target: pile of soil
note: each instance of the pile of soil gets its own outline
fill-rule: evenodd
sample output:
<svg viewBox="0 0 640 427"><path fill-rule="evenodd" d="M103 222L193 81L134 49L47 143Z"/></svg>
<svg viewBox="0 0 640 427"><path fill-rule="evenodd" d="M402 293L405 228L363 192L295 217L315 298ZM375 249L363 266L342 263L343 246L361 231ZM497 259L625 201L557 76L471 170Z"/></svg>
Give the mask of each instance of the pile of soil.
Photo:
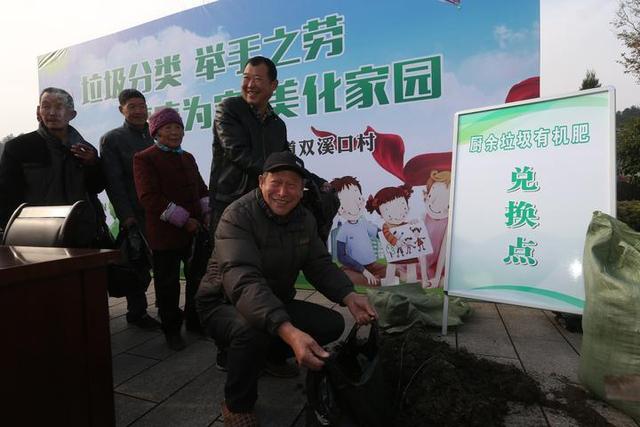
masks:
<svg viewBox="0 0 640 427"><path fill-rule="evenodd" d="M538 382L517 367L479 358L462 349L456 350L446 343L429 338L430 331L420 327L414 327L401 335L383 336L380 353L388 390L393 390L394 425L406 427L419 426L503 426L505 417L509 412L509 403L514 402L525 406L537 405L549 408L575 419L582 425L609 426L607 420L587 404L587 393L577 387L566 385L562 389L546 395L541 390Z"/></svg>

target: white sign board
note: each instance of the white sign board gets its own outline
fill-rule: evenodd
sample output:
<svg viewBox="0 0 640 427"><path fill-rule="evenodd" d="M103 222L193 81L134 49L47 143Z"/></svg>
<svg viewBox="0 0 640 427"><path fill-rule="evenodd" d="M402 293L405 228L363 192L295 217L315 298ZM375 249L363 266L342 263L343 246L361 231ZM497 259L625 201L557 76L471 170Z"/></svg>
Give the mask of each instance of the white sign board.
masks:
<svg viewBox="0 0 640 427"><path fill-rule="evenodd" d="M516 103L457 113L454 122L453 172L450 225L448 236L447 281L445 289L452 295L572 313L582 313L584 302L584 288L582 272L582 256L586 232L594 209L615 215L615 107L614 90L610 88L585 91L561 97Z"/></svg>

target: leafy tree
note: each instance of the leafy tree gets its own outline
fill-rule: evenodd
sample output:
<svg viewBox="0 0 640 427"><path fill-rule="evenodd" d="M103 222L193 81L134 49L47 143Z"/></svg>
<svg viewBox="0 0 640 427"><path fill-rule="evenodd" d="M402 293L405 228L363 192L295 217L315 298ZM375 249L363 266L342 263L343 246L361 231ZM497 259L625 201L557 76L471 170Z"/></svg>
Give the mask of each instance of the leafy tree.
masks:
<svg viewBox="0 0 640 427"><path fill-rule="evenodd" d="M617 162L618 174L629 176L637 183L640 179L640 117L631 117L623 122L618 128L616 132L616 140Z"/></svg>
<svg viewBox="0 0 640 427"><path fill-rule="evenodd" d="M616 126L617 128L621 127L624 123L630 119L640 117L640 108L637 106L633 106L626 108L622 111L616 112Z"/></svg>
<svg viewBox="0 0 640 427"><path fill-rule="evenodd" d="M584 90L589 89L601 87L601 85L598 78L597 78L594 70L587 70L586 73L585 77L582 82L580 89L580 90Z"/></svg>
<svg viewBox="0 0 640 427"><path fill-rule="evenodd" d="M640 193L640 108L637 106L632 106L616 112L616 144L617 174L628 177L630 180L624 185L629 187L630 194L635 194L634 199L638 199L637 194ZM619 192L619 199L623 195Z"/></svg>
<svg viewBox="0 0 640 427"><path fill-rule="evenodd" d="M620 55L622 59L618 62L622 64L626 73L632 74L640 84L640 0L621 0L614 20L612 23L616 30L617 38L623 42L627 50Z"/></svg>

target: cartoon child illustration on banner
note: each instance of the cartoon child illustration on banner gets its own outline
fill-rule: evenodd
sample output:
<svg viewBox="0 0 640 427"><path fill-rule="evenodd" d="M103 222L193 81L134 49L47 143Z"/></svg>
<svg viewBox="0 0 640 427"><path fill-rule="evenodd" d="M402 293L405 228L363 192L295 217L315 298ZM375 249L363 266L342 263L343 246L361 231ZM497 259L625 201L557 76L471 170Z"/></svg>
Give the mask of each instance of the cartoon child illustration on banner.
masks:
<svg viewBox="0 0 640 427"><path fill-rule="evenodd" d="M373 156L377 163L385 170L398 178L408 186L425 186L423 193L426 208L424 220L433 249L432 253L427 256L428 266L429 287L439 287L444 270L446 251L446 237L448 223L449 197L451 178L451 168L452 156L451 152L427 153L415 156L404 165L404 141L399 135L379 133L369 126L365 132L374 132L376 136L376 145Z"/></svg>
<svg viewBox="0 0 640 427"><path fill-rule="evenodd" d="M372 244L372 239L377 239L379 228L364 217L364 211L365 201L362 195L362 188L357 178L349 175L334 179L330 184L340 199L339 217L344 221L340 225L336 236L337 246L337 259L342 265L343 270L354 284L368 286L380 286L380 280L385 276L385 266L377 261L377 253Z"/></svg>
<svg viewBox="0 0 640 427"><path fill-rule="evenodd" d="M387 264L385 277L381 280L383 285L391 285L399 283L397 272L403 282L414 282L418 281L416 266L420 266L420 277L424 286L427 282L426 255L433 251L426 231L418 219L409 220L409 199L413 191L411 187L404 185L399 187L386 187L380 190L373 196L369 196L365 207L369 213L376 211L384 221L382 230L379 234L380 240L383 244Z"/></svg>
<svg viewBox="0 0 640 427"><path fill-rule="evenodd" d="M424 219L434 250L427 258L429 269L429 276L434 287L438 286L443 273L446 251L445 240L448 224L449 201L451 178L451 164L452 158L450 152L421 154L408 161L403 170L406 184L413 186L424 186L423 193L426 209Z"/></svg>
<svg viewBox="0 0 640 427"><path fill-rule="evenodd" d="M404 185L400 187L389 187L381 189L375 197L371 195L366 207L369 212L375 211L380 214L384 222L380 240L388 263L381 285L397 284L396 272L408 281L420 279L425 287L439 287L442 282L446 253L446 242L445 237L447 233L451 176L451 152L428 153L417 155L404 164L405 145L401 135L380 133L369 125L361 135L376 142L372 154L375 161L385 170L400 180ZM408 223L409 198L414 187L425 186L422 191L425 210L423 221ZM338 138L334 133L313 128L312 132L319 138L330 138L336 145ZM414 274L416 266L423 267L420 261L426 257L427 274ZM360 247L366 247L371 243L365 239L360 239ZM356 274L361 266L353 264ZM355 144L361 143L359 138L353 138ZM343 254L338 257L340 261L347 258ZM382 210L369 202L383 206ZM406 194L402 196L398 195L402 190ZM362 195L361 187L358 195ZM386 225L387 233L383 233ZM347 198L345 203L350 203ZM366 271L373 274L371 270Z"/></svg>

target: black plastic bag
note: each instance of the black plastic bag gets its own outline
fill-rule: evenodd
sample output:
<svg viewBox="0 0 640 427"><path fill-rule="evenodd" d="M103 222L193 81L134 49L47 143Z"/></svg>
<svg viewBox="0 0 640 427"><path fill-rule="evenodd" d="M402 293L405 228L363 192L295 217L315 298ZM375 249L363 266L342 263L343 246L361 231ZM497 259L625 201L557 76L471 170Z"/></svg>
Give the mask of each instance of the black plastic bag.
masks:
<svg viewBox="0 0 640 427"><path fill-rule="evenodd" d="M102 204L95 193L88 195L89 202L82 207L87 211L81 215L84 217L90 217L92 220L86 220L88 224L95 224L95 232L92 231L93 226L89 227L86 231L78 230L78 237L84 239L91 238L91 241L88 246L93 248L106 249L118 249L116 242L106 222L106 215Z"/></svg>
<svg viewBox="0 0 640 427"><path fill-rule="evenodd" d="M390 395L386 387L382 365L379 359L379 332L375 322L371 327L367 339L362 340L357 337L358 325L354 326L345 342L338 345L321 371L308 371L306 382L307 398L307 426L334 426L347 427L352 426L385 427L390 425L392 408Z"/></svg>
<svg viewBox="0 0 640 427"><path fill-rule="evenodd" d="M142 290L146 291L151 280L151 276L149 271L151 267L151 258L149 249L141 232L136 226L126 228L122 228L119 233L115 243L115 248L120 250L121 256L119 261L108 265L108 292L111 297L123 297L135 290Z"/></svg>

